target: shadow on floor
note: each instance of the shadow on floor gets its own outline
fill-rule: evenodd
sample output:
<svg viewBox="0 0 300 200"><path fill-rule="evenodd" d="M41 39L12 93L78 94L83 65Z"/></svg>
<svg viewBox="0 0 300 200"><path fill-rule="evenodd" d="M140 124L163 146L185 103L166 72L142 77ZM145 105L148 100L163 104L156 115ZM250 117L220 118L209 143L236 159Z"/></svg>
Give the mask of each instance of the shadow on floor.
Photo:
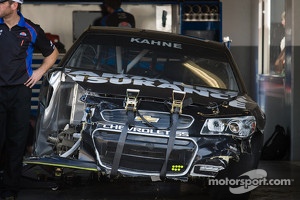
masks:
<svg viewBox="0 0 300 200"><path fill-rule="evenodd" d="M138 182L132 181L124 181L112 182L108 181L104 182L86 182L86 184L74 185L73 186L69 185L57 189L55 185L48 182L36 182L26 179L22 181L22 189L19 195L19 200L36 200L34 199L50 200L55 199L66 200L70 199L75 200L104 200L141 199L146 200L154 199L156 200L161 199L166 200L171 199L208 200L210 199L208 193L203 190L201 186L195 184L191 184L176 182L169 183L157 182L148 182L144 181ZM260 185L251 192L250 200L300 200L300 162L280 161L261 161L258 168L267 171L267 181L275 181L273 186L268 182L268 185ZM291 180L291 185L282 185L282 180Z"/></svg>

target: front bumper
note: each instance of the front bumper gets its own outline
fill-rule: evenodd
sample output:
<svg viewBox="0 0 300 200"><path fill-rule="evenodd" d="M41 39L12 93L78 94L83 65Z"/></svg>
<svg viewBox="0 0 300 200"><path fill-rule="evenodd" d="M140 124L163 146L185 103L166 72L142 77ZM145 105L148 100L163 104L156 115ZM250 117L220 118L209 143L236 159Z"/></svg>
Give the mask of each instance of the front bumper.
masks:
<svg viewBox="0 0 300 200"><path fill-rule="evenodd" d="M250 147L245 148L249 141L236 140L227 136L210 137L212 136L202 136L197 138L193 137L185 137L177 136L175 140L174 146L167 165L166 177L172 179L178 179L194 177L216 177L219 172L227 167L229 160L233 160L238 161L241 153L240 149L242 146L245 151ZM139 133L128 131L128 133L118 168L118 172L124 176L141 176L159 177L164 162L168 144L168 135L151 134ZM96 157L102 171L109 175L112 169L113 161L120 135L120 131L102 128L95 128L92 134L94 146L96 150ZM91 130L88 126L85 130Z"/></svg>
<svg viewBox="0 0 300 200"><path fill-rule="evenodd" d="M159 176L162 165L163 165L168 144L168 136L163 135L138 134L129 132L125 143L120 164L118 170L120 173L134 176ZM167 177L176 177L185 176L190 169L198 151L198 147L196 143L192 138L182 137L177 137L175 140L174 147L169 159L167 167ZM107 171L110 171L112 167L113 161L120 134L113 131L109 131L99 128L94 131L93 136L94 143L99 164Z"/></svg>

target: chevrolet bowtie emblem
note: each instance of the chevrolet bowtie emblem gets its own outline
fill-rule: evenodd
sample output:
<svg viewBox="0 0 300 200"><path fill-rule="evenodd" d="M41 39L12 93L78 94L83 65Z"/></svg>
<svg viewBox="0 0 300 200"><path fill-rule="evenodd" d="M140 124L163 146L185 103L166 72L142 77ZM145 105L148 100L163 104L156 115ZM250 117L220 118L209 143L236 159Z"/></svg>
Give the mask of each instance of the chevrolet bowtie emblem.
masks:
<svg viewBox="0 0 300 200"><path fill-rule="evenodd" d="M143 122L145 119L147 122L156 123L159 121L159 118L151 117L153 116L143 115L142 117L138 116L135 117L135 121L138 121L136 122L141 121Z"/></svg>

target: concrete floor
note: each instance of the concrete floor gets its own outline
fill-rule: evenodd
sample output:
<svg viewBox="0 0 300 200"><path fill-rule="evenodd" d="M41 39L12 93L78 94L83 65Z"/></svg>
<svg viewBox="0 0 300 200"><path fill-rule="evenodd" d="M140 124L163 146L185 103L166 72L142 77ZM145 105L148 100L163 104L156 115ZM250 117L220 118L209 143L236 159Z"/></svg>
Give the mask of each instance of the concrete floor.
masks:
<svg viewBox="0 0 300 200"><path fill-rule="evenodd" d="M300 199L300 162L278 161L261 161L259 165L259 169L264 169L267 173L267 180L274 179L278 180L287 179L291 179L291 186L259 186L252 192L250 200L296 200Z"/></svg>
<svg viewBox="0 0 300 200"><path fill-rule="evenodd" d="M58 200L56 199L66 200L70 199L75 200L97 200L144 199L161 199L165 200L172 199L191 199L203 200L210 199L207 193L203 192L199 186L191 184L181 183L143 182L116 182L94 183L90 183L83 185L66 186L55 191L51 190L51 185L44 182L42 183L37 183L27 180L23 180L22 185L22 190L19 195L19 200L33 200L37 199L48 200ZM279 186L261 185L252 191L250 198L250 200L300 200L300 162L278 161L261 161L258 168L267 171L267 180L274 179L278 180L285 179L290 179L292 184L289 186Z"/></svg>

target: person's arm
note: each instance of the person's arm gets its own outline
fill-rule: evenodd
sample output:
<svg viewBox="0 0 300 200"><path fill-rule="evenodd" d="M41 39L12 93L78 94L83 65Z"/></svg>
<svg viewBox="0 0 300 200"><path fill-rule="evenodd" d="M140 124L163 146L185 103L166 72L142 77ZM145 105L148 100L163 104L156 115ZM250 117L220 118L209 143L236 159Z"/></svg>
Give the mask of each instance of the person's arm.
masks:
<svg viewBox="0 0 300 200"><path fill-rule="evenodd" d="M275 62L275 72L278 73L282 73L285 63L285 49L283 49L280 53Z"/></svg>
<svg viewBox="0 0 300 200"><path fill-rule="evenodd" d="M42 77L55 63L57 59L59 53L57 49L55 48L53 52L48 56L44 58L43 62L39 68L35 70L34 69L32 76L23 84L26 85L28 87L32 88Z"/></svg>

